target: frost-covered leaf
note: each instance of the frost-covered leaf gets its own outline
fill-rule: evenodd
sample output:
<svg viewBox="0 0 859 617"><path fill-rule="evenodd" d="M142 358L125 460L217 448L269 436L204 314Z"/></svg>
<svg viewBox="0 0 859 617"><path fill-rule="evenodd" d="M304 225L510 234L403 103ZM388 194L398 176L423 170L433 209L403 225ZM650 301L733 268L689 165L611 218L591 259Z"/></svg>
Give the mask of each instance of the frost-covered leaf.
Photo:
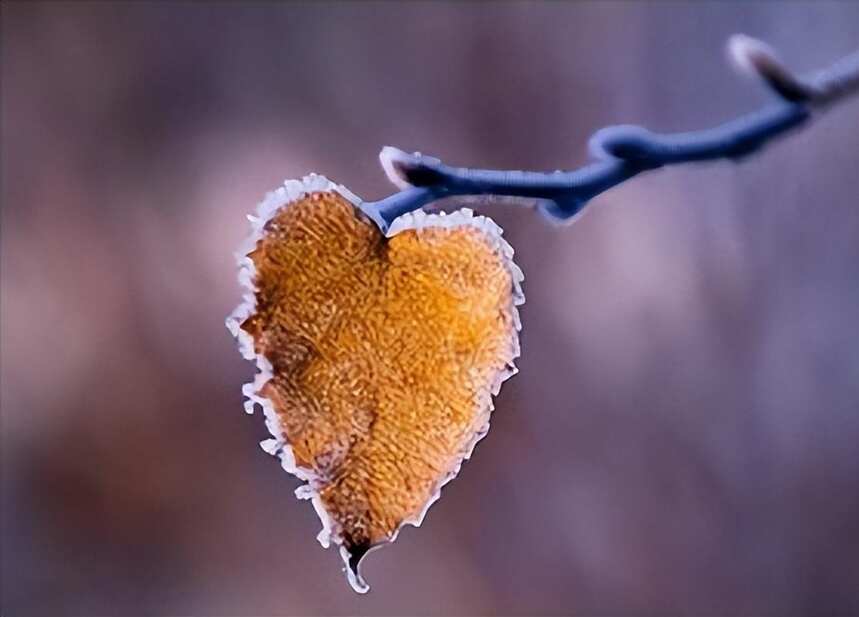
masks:
<svg viewBox="0 0 859 617"><path fill-rule="evenodd" d="M319 176L309 176L301 182L291 181L269 195L251 220L255 232L240 256L241 280L249 290L244 302L227 321L246 358L255 360L261 372L245 387L249 408L261 404L273 439L263 441L263 450L279 456L285 469L307 482L296 494L311 501L323 523L320 543L339 545L351 584L358 591L368 590L358 573L358 562L369 549L394 540L403 523L419 524L443 484L454 476L488 428L492 396L513 371L518 342L521 271L512 263L512 251L493 222L463 209L448 215L414 212L396 219L385 236L363 211L359 198Z"/></svg>

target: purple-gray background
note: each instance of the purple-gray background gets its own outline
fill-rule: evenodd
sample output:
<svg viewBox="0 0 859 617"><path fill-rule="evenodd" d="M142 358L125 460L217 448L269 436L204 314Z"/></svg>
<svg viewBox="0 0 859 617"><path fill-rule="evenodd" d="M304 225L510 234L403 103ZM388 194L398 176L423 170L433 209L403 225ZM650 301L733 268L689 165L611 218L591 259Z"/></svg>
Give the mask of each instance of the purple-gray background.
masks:
<svg viewBox="0 0 859 617"><path fill-rule="evenodd" d="M859 46L859 4L794 3L318 4L3 2L2 18L2 610L7 615L586 614L857 614L859 605L859 99L846 103L810 127L738 166L723 162L668 170L641 177L596 199L590 212L572 227L552 228L527 208L492 207L526 274L520 373L504 386L489 434L418 530L407 527L396 544L368 557L365 572L374 590L363 598L348 589L336 554L315 543L319 524L310 506L292 497L296 482L256 445L266 435L261 416L242 413L240 386L252 373L222 323L239 298L233 252L249 229L243 215L283 180L317 170L371 200L391 191L375 158L383 144L431 153L451 164L534 170L577 167L587 160L585 145L590 132L609 123L639 123L660 131L702 128L753 109L767 99L760 86L737 77L724 61L723 43L735 31L762 37L800 70L821 67Z"/></svg>

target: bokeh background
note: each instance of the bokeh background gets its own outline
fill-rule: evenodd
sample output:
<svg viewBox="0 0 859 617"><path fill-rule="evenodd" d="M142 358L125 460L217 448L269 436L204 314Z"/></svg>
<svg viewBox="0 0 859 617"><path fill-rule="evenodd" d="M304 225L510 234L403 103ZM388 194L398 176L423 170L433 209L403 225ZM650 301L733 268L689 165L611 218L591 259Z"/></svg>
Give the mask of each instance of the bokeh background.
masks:
<svg viewBox="0 0 859 617"><path fill-rule="evenodd" d="M360 598L347 587L337 554L317 545L318 520L309 505L292 496L298 483L256 445L267 434L260 415L244 415L240 387L253 374L222 323L240 297L233 252L249 230L244 216L280 181L318 170L371 200L391 192L375 157L384 144L431 153L452 164L519 169L575 168L587 161L586 138L601 125L636 122L664 132L709 126L755 108L768 99L759 85L738 78L725 62L724 41L738 30L768 40L797 69L818 69L859 46L859 4L793 3L319 3L4 2L2 8L2 610L4 615L321 615L334 614L849 615L859 607L859 99L832 110L811 127L739 165L725 162L665 170L641 177L596 199L589 213L571 227L553 228L528 209L499 204L486 209L504 228L526 274L521 373L503 387L489 435L424 521L364 563L373 592Z"/></svg>

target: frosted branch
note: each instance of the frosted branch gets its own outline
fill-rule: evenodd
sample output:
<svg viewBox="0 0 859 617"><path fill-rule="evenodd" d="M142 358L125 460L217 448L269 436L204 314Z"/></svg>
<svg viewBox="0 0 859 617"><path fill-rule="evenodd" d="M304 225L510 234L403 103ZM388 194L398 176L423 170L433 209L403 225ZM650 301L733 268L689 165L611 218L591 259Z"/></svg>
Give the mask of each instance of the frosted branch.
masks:
<svg viewBox="0 0 859 617"><path fill-rule="evenodd" d="M763 82L777 97L777 101L757 111L709 129L681 133L657 134L639 126L625 125L606 127L595 132L589 142L589 151L596 161L575 171L535 172L486 170L446 166L438 159L416 153L410 154L393 147L385 147L380 154L381 163L388 177L401 191L382 200L365 204L364 208L385 231L396 217L448 196L495 196L528 198L537 201L542 212L554 221L568 221L582 210L593 197L641 173L668 165L720 159L737 160L758 151L773 139L807 123L817 112L859 91L859 52L849 55L827 69L806 77L796 75L782 63L767 45L746 35L735 35L728 40L728 54L738 67Z"/></svg>

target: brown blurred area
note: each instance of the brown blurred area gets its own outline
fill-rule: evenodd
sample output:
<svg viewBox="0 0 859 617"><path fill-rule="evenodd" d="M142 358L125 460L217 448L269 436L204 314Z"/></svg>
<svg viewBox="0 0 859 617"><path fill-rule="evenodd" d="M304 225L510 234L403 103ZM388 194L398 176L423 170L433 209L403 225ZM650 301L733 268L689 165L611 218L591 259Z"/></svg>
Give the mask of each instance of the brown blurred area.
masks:
<svg viewBox="0 0 859 617"><path fill-rule="evenodd" d="M572 227L552 228L530 210L500 205L484 210L503 226L526 275L520 374L504 385L488 436L423 522L364 563L373 592L362 598L347 588L337 555L318 546L316 514L291 494L298 483L256 445L267 434L260 414L245 416L240 389L254 369L241 358L222 321L240 299L233 252L249 230L244 215L280 181L317 170L370 200L391 192L375 157L384 144L433 154L452 164L517 169L575 168L585 162L587 136L608 123L640 123L661 132L706 127L762 105L766 93L735 75L724 61L723 42L735 31L762 37L800 70L822 67L859 45L859 3L433 3L317 4L6 2L2 4L2 611L4 615L651 614L859 615L859 103L854 99L747 162L699 165L647 174L596 199L590 212Z"/></svg>

